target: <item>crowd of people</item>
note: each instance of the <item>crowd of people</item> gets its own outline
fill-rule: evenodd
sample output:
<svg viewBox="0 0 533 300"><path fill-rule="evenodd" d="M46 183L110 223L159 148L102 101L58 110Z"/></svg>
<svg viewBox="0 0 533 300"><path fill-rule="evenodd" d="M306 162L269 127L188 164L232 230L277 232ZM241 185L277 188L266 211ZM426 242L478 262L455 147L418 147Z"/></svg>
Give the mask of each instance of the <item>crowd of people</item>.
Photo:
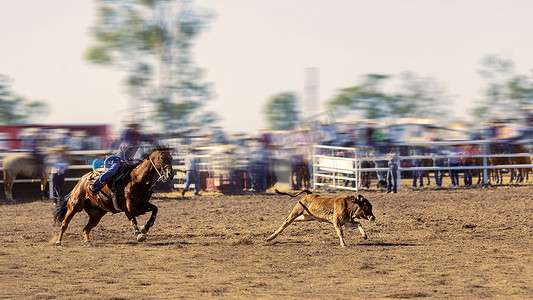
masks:
<svg viewBox="0 0 533 300"><path fill-rule="evenodd" d="M200 195L202 189L208 188L205 177L218 177L218 189L231 194L239 194L245 191L264 193L278 181L275 162L283 162L288 170L290 188L296 190L312 188L311 176L312 170L311 159L313 143L327 144L336 135L326 130L321 134L303 130L294 132L292 136L284 140L267 131L260 132L257 136L241 140L232 140L220 132L209 142L219 145L222 151L211 153L203 148L210 144L197 144L189 141L186 156L183 161L186 176L182 196L193 186L193 195ZM445 169L432 170L435 186L442 186L445 173L449 174L451 186L471 186L473 182L472 176L478 172L467 168L476 164L475 155L482 153L478 145L417 147L399 146L385 143L367 142L357 146L350 144L348 140L343 140L343 146L354 146L361 150L359 154L347 152L348 156L374 157L371 165L366 167L388 169L363 176L365 181L375 176L379 185L385 187L387 193L397 193L398 179L398 168L415 167L440 167ZM79 139L81 135L58 131L54 138L42 139L42 132L36 129L24 135L23 146L34 158L37 166L51 165L54 185L54 199L64 197L64 175L70 164L66 156L67 151L83 149L83 139ZM93 169L105 168L89 189L94 193L98 192L118 171L126 162L134 160L141 143L155 144L168 141L158 141L154 136L142 133L138 122L130 122L111 145L109 154L93 157ZM429 171L403 171L411 176L413 187L422 187L429 184ZM350 181L346 180L345 185L369 187L369 183ZM48 148L50 152L45 161L42 149ZM401 156L420 156L414 159L400 159ZM346 174L347 177L355 178L355 174ZM420 157L429 154L431 159Z"/></svg>
<svg viewBox="0 0 533 300"><path fill-rule="evenodd" d="M450 186L471 186L474 184L473 177L477 175L478 179L477 184L481 183L482 177L482 171L478 169L470 169L469 167L482 165L482 158L479 156L484 152L480 148L490 148L485 144L468 144L464 145L441 146L423 147L414 146L390 147L387 152L380 152L373 148L370 156L373 157L373 164L366 167L375 168L383 168L387 166L388 170L385 179L387 186L387 193L396 193L398 168L402 166L402 170L403 177L412 177L412 187L421 187L431 184L430 174L433 173L433 178L435 186L440 187L443 185L443 178L447 173L450 179ZM383 175L381 171L377 171L376 176L378 180L378 184L384 180ZM509 158L502 159L502 164L513 164L512 160ZM409 168L419 168L424 166L429 170L409 170ZM400 159L401 156L415 157ZM509 151L497 153L514 153ZM529 164L529 161L523 161L524 164ZM490 164L490 159L485 163ZM492 173L489 169L488 173ZM512 172L517 170L509 170Z"/></svg>

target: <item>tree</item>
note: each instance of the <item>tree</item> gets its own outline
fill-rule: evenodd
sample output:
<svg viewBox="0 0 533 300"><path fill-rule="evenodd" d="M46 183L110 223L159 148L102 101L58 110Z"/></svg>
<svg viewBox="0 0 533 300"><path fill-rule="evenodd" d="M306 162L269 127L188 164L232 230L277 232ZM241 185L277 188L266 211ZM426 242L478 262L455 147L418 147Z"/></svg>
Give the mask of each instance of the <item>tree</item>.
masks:
<svg viewBox="0 0 533 300"><path fill-rule="evenodd" d="M487 82L487 86L484 90L484 98L477 102L477 104L471 111L472 116L478 121L482 121L504 119L523 119L527 116L524 109L533 105L533 78L525 75L516 75L515 70L514 63L510 60L494 55L488 55L483 58L481 62L483 66L479 73Z"/></svg>
<svg viewBox="0 0 533 300"><path fill-rule="evenodd" d="M48 113L48 107L44 102L38 101L30 101L22 97L17 95L11 91L11 82L8 77L0 74L0 124L24 124L36 117L41 117Z"/></svg>
<svg viewBox="0 0 533 300"><path fill-rule="evenodd" d="M396 92L389 92L385 91L385 83L392 78L392 76L379 74L367 74L363 76L361 84L352 87L341 89L339 93L327 103L329 107L341 115L345 115L349 112L358 112L361 117L369 119L377 119L387 117L441 117L445 116L447 112L444 108L450 101L440 84L434 79L430 77L420 77L413 73L408 72L400 75L400 86Z"/></svg>
<svg viewBox="0 0 533 300"><path fill-rule="evenodd" d="M266 121L270 129L277 130L290 130L294 129L297 124L299 120L297 106L297 98L295 94L288 92L280 93L273 96L267 101L264 108L264 112L266 117Z"/></svg>
<svg viewBox="0 0 533 300"><path fill-rule="evenodd" d="M113 67L128 73L126 83L131 98L139 103L146 102L154 106L153 118L167 129L171 130L215 121L218 117L213 113L201 112L201 108L211 97L211 85L203 82L203 71L193 64L191 49L194 41L205 27L212 15L210 11L193 8L193 0L96 0L99 14L96 23L92 30L92 34L96 41L95 45L89 48L86 56L90 62Z"/></svg>
<svg viewBox="0 0 533 300"><path fill-rule="evenodd" d="M391 115L399 117L423 117L444 118L449 114L446 108L450 104L450 99L441 83L431 77L421 77L411 72L400 73L401 84L397 93L390 102L391 111Z"/></svg>
<svg viewBox="0 0 533 300"><path fill-rule="evenodd" d="M328 106L341 115L345 115L349 110L353 110L362 112L364 118L375 119L387 116L389 114L388 109L390 101L393 101L391 97L385 94L382 90L383 82L389 78L389 75L373 74L363 75L362 84L352 87L341 89L340 93L327 103Z"/></svg>

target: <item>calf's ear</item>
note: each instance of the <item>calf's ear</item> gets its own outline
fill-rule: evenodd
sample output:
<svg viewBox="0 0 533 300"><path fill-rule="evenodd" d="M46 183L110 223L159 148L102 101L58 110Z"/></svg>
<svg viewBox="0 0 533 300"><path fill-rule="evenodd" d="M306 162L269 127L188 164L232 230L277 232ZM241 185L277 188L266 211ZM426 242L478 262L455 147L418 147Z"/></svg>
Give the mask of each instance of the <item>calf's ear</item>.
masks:
<svg viewBox="0 0 533 300"><path fill-rule="evenodd" d="M363 203L354 196L350 196L349 199L350 197L351 202L356 204L360 205ZM361 195L358 196L361 197Z"/></svg>

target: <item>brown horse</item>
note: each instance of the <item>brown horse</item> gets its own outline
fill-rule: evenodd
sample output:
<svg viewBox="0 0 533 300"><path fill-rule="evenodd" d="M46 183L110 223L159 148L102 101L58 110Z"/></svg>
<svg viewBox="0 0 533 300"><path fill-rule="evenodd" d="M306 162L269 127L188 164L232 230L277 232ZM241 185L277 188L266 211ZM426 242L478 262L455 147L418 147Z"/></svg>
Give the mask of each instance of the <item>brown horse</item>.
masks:
<svg viewBox="0 0 533 300"><path fill-rule="evenodd" d="M526 179L528 171L531 169L529 168L516 168L515 172L511 172L511 177L510 182L514 181L518 183L522 182ZM521 165L530 164L531 162L530 156L521 156L517 157L511 157L511 165ZM512 144L513 153L529 153L529 149L527 149L524 145L515 143L516 144Z"/></svg>
<svg viewBox="0 0 533 300"><path fill-rule="evenodd" d="M488 154L507 154L512 153L509 144L505 143L490 143L488 146ZM505 165L509 165L511 162L510 157L501 156L497 157L489 157L488 159L491 166ZM494 168L491 172L494 180L496 184L503 184L503 169L499 168Z"/></svg>
<svg viewBox="0 0 533 300"><path fill-rule="evenodd" d="M494 154L506 154L525 153L529 153L529 151L524 145L517 143L493 143L489 145L489 153ZM510 165L531 164L531 159L527 156L523 157L493 157L489 158L490 165ZM510 175L510 179L509 183L512 183L514 181L519 182L523 182L530 168L511 168L509 171ZM496 183L503 184L503 169L493 169L493 175L495 173Z"/></svg>
<svg viewBox="0 0 533 300"><path fill-rule="evenodd" d="M14 204L16 203L12 195L12 190L16 177L20 175L31 178L40 179L41 185L41 197L44 197L44 193L50 173L50 166L39 164L34 156L28 153L19 153L6 156L2 162L3 172L4 188L6 200Z"/></svg>
<svg viewBox="0 0 533 300"><path fill-rule="evenodd" d="M96 226L104 215L109 212L113 213L124 212L134 230L137 241L141 242L146 239L146 234L155 221L158 208L149 202L152 194L152 190L158 180L169 181L173 178L172 157L169 148L158 147L145 156L143 160L122 178L113 183L109 182L96 197L87 189L95 179L94 171L86 173L78 182L66 200L57 205L54 211L54 215L57 222L62 222L56 245L61 245L62 237L74 215L84 209L89 216L89 220L83 231L84 245L92 246L89 236L90 231ZM147 223L139 230L136 217L144 214L151 210L151 216Z"/></svg>

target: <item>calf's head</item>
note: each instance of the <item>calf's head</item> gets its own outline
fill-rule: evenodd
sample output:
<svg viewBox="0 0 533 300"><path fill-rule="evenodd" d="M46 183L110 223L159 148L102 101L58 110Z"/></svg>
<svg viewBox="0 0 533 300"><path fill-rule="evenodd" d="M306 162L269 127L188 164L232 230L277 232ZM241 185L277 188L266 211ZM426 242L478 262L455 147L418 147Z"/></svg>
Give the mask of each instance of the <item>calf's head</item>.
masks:
<svg viewBox="0 0 533 300"><path fill-rule="evenodd" d="M366 219L372 221L376 220L374 215L373 215L371 203L365 198L362 195L358 195L357 199L355 196L350 196L350 200L357 205L355 209L353 209L351 215L353 219Z"/></svg>

